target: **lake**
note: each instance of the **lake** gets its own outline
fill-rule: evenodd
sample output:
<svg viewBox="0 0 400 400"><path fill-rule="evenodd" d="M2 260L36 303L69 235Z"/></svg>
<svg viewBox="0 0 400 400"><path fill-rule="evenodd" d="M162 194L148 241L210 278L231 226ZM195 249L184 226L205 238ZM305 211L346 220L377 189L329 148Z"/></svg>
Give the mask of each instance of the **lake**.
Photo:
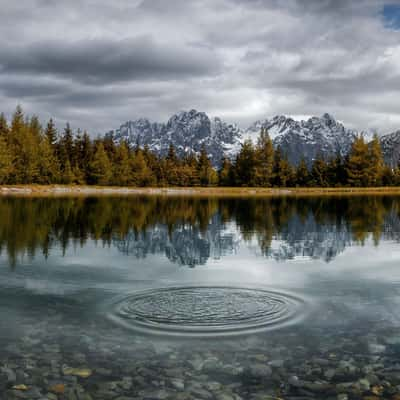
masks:
<svg viewBox="0 0 400 400"><path fill-rule="evenodd" d="M221 198L127 196L123 197L36 198L0 197L0 399L94 400L99 399L257 400L278 399L400 399L400 196Z"/></svg>

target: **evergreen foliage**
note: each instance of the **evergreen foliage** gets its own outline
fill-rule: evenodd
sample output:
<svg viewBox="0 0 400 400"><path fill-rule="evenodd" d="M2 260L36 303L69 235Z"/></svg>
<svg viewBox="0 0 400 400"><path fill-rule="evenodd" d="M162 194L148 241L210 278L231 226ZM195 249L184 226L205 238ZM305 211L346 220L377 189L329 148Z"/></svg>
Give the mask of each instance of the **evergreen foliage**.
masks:
<svg viewBox="0 0 400 400"><path fill-rule="evenodd" d="M68 123L60 136L54 122L51 118L43 129L37 116L26 118L22 110L18 105L9 123L4 115L0 113L0 184L84 184L134 186L245 186L266 187L317 186L315 187L362 186L370 187L382 185L389 186L400 185L400 166L394 169L384 164L379 138L376 135L370 143L366 143L362 136L356 138L348 155L345 159L339 154L334 159L326 160L321 153L309 166L303 158L297 166L291 165L279 147L275 150L266 128L262 129L256 146L249 140L244 142L234 161L224 156L218 171L213 167L204 145L199 154L189 153L180 159L172 143L165 157L158 156L149 150L148 146L131 148L126 142L116 143L112 135L92 140L87 132L74 131Z"/></svg>

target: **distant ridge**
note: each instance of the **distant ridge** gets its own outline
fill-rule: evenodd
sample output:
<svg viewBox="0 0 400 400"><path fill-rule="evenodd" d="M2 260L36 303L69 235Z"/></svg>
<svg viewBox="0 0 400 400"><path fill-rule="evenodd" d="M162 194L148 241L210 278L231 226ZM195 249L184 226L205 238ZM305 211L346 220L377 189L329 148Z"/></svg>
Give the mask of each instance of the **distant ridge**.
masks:
<svg viewBox="0 0 400 400"><path fill-rule="evenodd" d="M112 135L115 141L125 140L132 146L148 146L151 150L160 155L166 155L171 142L175 147L178 155L182 156L189 153L198 154L204 145L214 166L218 166L223 156L234 157L243 142L249 138L255 144L262 127L267 129L275 147L279 146L286 155L291 163L297 165L302 157L309 165L320 154L327 158L337 155L347 156L353 141L359 132L347 128L327 112L320 117L312 117L307 120L298 120L282 115L276 116L270 119L258 120L244 130L240 129L236 124L230 124L217 117L211 118L205 113L193 109L188 111L181 111L171 116L166 123L152 122L145 118L127 121L117 129L106 133ZM381 137L382 147L386 163L391 166L397 166L400 156L400 130ZM361 132L367 141L372 139L372 134L369 130Z"/></svg>

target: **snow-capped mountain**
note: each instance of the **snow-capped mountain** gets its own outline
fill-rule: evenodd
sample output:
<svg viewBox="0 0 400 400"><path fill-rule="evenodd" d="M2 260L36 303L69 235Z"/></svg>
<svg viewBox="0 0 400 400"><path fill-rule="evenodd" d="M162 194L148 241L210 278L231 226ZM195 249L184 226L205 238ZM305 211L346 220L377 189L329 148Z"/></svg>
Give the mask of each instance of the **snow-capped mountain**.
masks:
<svg viewBox="0 0 400 400"><path fill-rule="evenodd" d="M192 152L198 154L204 145L214 165L218 165L224 155L233 158L245 140L249 139L255 144L262 128L266 128L273 142L275 147L280 147L291 163L298 164L303 157L309 165L319 154L328 159L338 154L345 156L349 151L352 143L358 133L354 130L345 127L328 114L299 121L282 115L269 119L257 121L244 130L240 129L234 124L229 124L218 118L209 118L206 113L192 110L178 112L170 118L167 123L153 123L146 119L141 119L125 122L119 129L110 132L116 141L125 140L131 145L148 146L153 151L161 155L166 155L171 142L175 147L179 156ZM400 131L381 138L385 148L385 159L392 164L396 164L400 154ZM371 131L363 131L366 141L373 137Z"/></svg>
<svg viewBox="0 0 400 400"><path fill-rule="evenodd" d="M204 112L199 112L195 110L182 111L172 116L166 124L158 123L152 123L146 119L140 119L133 121L129 121L122 125L115 131L108 132L114 135L115 141L125 140L131 145L137 145L141 146L148 145L151 150L161 155L166 155L171 142L174 145L179 156L193 152L198 154L204 145L213 164L217 165L225 154L232 155L239 150L241 141L241 132L237 126L233 124L228 124L224 122L219 118L210 119Z"/></svg>
<svg viewBox="0 0 400 400"><path fill-rule="evenodd" d="M283 116L276 116L270 120L258 121L247 129L244 133L243 138L250 138L254 142L262 127L266 128L273 142L275 147L280 147L287 156L291 163L298 164L303 156L309 164L320 154L327 158L339 154L343 156L347 154L357 133L353 130L347 129L328 114L324 114L321 118L313 117L305 121L297 121L291 118Z"/></svg>
<svg viewBox="0 0 400 400"><path fill-rule="evenodd" d="M383 153L386 164L393 168L398 166L400 159L400 130L387 135L382 136L380 139Z"/></svg>

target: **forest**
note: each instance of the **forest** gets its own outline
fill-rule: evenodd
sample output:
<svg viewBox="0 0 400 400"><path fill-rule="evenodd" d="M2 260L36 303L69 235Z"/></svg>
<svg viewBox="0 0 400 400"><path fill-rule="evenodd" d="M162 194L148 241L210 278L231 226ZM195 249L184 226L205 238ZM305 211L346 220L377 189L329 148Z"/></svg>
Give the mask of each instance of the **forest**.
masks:
<svg viewBox="0 0 400 400"><path fill-rule="evenodd" d="M166 156L158 156L147 147L129 146L127 142L115 143L113 136L108 135L92 139L87 132L79 130L73 131L68 122L62 132L58 132L54 122L51 118L43 128L37 116L27 117L19 105L8 122L4 114L0 114L0 185L25 184L59 184L133 186L219 186L232 187L237 186L272 187L357 187L400 186L400 167L392 168L385 166L378 135L368 144L361 135L354 140L349 154L345 158L339 155L327 160L322 153L309 166L304 159L297 165L291 165L280 148L274 148L267 131L262 128L256 146L250 141L245 141L234 159L223 158L218 169L214 168L204 146L198 155L191 153L179 158L172 143Z"/></svg>

